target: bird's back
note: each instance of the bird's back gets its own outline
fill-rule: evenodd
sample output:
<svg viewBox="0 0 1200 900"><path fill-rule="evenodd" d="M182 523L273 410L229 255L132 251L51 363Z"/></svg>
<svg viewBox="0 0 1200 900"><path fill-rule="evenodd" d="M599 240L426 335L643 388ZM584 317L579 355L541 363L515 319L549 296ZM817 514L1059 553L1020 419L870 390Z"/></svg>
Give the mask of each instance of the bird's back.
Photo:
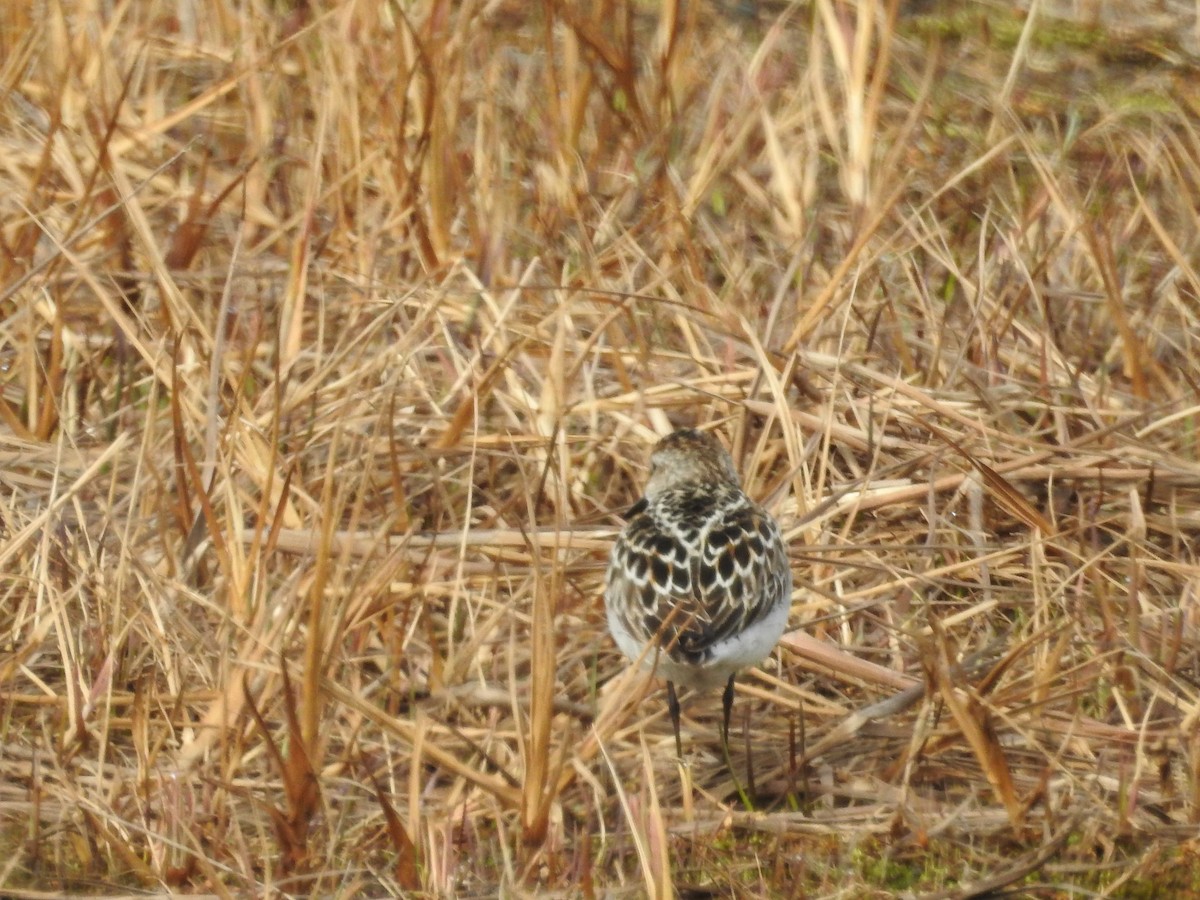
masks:
<svg viewBox="0 0 1200 900"><path fill-rule="evenodd" d="M773 648L785 626L791 591L791 575L781 536L773 518L732 483L717 483L674 487L636 505L612 552L606 594L609 624L620 648L633 659L653 640L662 654L657 663L667 679L701 687L719 683L739 669L760 662Z"/></svg>

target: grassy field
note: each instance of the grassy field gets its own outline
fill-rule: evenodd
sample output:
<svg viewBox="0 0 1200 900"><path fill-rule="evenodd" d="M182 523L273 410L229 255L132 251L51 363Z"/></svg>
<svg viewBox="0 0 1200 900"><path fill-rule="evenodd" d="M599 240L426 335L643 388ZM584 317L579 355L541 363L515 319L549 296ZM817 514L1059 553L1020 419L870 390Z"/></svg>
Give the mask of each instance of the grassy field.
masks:
<svg viewBox="0 0 1200 900"><path fill-rule="evenodd" d="M1146 14L1110 22L1100 5L810 0L802 3L466 0L44 0L0 11L0 895L175 893L206 896L967 897L1003 890L1034 897L1167 897L1200 892L1200 24L1194 4L1130 3ZM684 696L684 760L677 761L661 682L630 672L605 630L601 597L608 546L644 482L649 446L672 426L715 426L755 496L781 519L797 578L790 629L770 663L739 680L730 771L719 752L720 695Z"/></svg>

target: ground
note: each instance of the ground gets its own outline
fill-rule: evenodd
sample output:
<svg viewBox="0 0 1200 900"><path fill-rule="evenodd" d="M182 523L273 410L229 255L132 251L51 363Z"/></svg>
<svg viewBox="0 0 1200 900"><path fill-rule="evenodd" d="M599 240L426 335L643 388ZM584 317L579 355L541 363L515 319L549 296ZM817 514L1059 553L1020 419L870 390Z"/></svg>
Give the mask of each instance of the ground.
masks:
<svg viewBox="0 0 1200 900"><path fill-rule="evenodd" d="M976 2L639 3L158 0L127 2L11 3L0 18L0 892L12 897L153 891L215 896L754 896L758 897L1183 896L1200 891L1200 617L1198 411L1200 384L1200 24L1194 7L1171 3L1013 5ZM746 489L782 523L796 581L789 631L769 663L740 677L729 768L719 743L720 693L684 695L683 760L677 760L661 682L630 671L606 632L601 598L608 547L641 488L655 437L683 425L712 426L732 452Z"/></svg>

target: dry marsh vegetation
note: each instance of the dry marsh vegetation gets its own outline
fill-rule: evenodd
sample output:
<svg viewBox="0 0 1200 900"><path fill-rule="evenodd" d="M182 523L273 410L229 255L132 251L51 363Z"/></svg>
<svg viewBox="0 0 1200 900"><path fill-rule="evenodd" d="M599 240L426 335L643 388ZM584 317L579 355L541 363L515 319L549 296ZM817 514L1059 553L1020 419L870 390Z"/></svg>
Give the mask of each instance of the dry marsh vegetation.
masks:
<svg viewBox="0 0 1200 900"><path fill-rule="evenodd" d="M49 0L0 12L0 480L0 893L17 896L156 891L217 896L644 896L972 896L1007 888L1038 896L1159 896L1197 891L1200 806L1200 462L1196 459L1200 382L1200 98L1195 11L1157 2L1130 23L1057 17L1058 9L872 2L751 4L160 0L143 3ZM600 598L607 546L636 495L654 435L682 424L717 424L754 494L781 518L797 574L792 628L770 666L742 677L735 709L733 764L755 807L745 810L719 752L717 696L684 698L686 766L676 764L661 686L629 672L605 631Z"/></svg>

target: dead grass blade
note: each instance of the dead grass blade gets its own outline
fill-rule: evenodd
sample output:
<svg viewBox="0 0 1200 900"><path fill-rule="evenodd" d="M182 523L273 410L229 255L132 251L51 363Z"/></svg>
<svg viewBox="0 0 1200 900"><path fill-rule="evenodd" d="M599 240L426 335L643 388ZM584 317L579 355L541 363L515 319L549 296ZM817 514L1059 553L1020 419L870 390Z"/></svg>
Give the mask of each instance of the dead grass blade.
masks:
<svg viewBox="0 0 1200 900"><path fill-rule="evenodd" d="M416 847L391 803L378 782L374 782L375 795L385 818L388 834L396 854L394 876L399 886L405 890L418 891L422 888L420 873L420 858Z"/></svg>
<svg viewBox="0 0 1200 900"><path fill-rule="evenodd" d="M946 634L940 628L936 619L931 619L935 634L925 649L928 674L972 750L992 789L1006 810L1010 825L1016 831L1024 824L1025 811L1016 793L1010 768L992 721L992 714L980 696L964 684L957 667L947 651Z"/></svg>
<svg viewBox="0 0 1200 900"><path fill-rule="evenodd" d="M614 782L615 792L619 800L638 858L646 896L660 900L669 900L674 896L667 852L666 834L656 789L654 767L644 739L641 743L641 781L642 789L637 797L630 797L602 744L599 749L605 759Z"/></svg>
<svg viewBox="0 0 1200 900"><path fill-rule="evenodd" d="M522 798L522 818L523 840L526 845L538 846L546 839L552 804L557 800L553 789L562 769L568 741L562 740L552 762L555 686L557 678L555 611L556 599L562 595L563 584L559 567L552 565L548 579L542 571L534 574L530 631L530 690L528 696L528 731L522 743L525 768ZM531 555L540 556L535 545L531 545Z"/></svg>
<svg viewBox="0 0 1200 900"><path fill-rule="evenodd" d="M254 699L248 679L243 679L242 686L245 703L259 728L264 744L282 782L286 809L282 810L272 804L266 803L283 856L284 873L306 869L309 859L309 831L320 802L319 779L306 750L306 742L286 666L280 669L283 686L281 698L286 716L288 731L287 752L281 751Z"/></svg>
<svg viewBox="0 0 1200 900"><path fill-rule="evenodd" d="M180 367L180 342L176 341L174 348L173 380L170 397L176 466L179 472L177 502L177 516L179 524L186 527L189 538L186 550L185 562L190 565L200 562L192 555L202 541L203 534L207 534L212 540L220 567L227 576L232 576L230 556L222 531L222 526L214 508L210 495L211 481L203 478L191 450L189 436L184 425L182 408L183 386L178 374ZM199 513L193 513L193 497L199 508Z"/></svg>
<svg viewBox="0 0 1200 900"><path fill-rule="evenodd" d="M963 446L926 420L918 417L921 424L958 453L979 473L993 498L1011 514L1030 528L1039 530L1044 537L1055 533L1054 525L1039 511L1002 475L967 451Z"/></svg>

